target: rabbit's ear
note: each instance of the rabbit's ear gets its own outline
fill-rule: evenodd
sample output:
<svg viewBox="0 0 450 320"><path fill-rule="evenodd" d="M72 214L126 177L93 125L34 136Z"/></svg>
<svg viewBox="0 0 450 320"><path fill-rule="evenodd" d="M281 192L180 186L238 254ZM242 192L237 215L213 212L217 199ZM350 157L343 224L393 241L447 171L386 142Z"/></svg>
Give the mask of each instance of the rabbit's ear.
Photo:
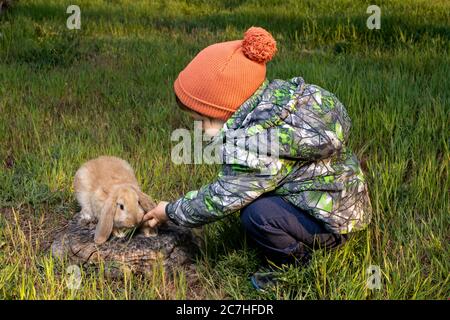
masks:
<svg viewBox="0 0 450 320"><path fill-rule="evenodd" d="M94 242L97 244L101 244L107 241L113 229L113 223L115 212L115 205L114 207L115 200L115 196L111 195L106 201L104 205L98 222L96 228L94 238Z"/></svg>
<svg viewBox="0 0 450 320"><path fill-rule="evenodd" d="M139 203L142 208L146 213L155 207L156 207L156 205L153 201L148 195L144 193L138 188L134 187L134 189L138 195L139 199Z"/></svg>

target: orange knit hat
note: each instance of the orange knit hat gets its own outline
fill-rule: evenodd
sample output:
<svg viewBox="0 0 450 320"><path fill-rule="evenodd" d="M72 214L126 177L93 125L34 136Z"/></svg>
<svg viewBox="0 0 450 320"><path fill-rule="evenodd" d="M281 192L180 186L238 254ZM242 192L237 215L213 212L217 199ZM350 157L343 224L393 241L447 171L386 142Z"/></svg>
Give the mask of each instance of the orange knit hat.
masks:
<svg viewBox="0 0 450 320"><path fill-rule="evenodd" d="M266 63L272 59L276 52L276 42L269 32L262 28L252 27L245 32L243 40L229 41L211 45L201 51L197 55L178 76L174 84L174 89L177 96L185 106L205 116L222 120L226 120L255 92L265 79L266 73Z"/></svg>

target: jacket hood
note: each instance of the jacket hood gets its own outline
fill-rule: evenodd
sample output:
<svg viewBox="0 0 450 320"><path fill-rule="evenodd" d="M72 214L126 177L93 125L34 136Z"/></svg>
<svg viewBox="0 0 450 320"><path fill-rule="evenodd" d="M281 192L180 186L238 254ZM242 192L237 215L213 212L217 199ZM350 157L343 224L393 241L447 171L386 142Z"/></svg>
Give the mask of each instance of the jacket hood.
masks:
<svg viewBox="0 0 450 320"><path fill-rule="evenodd" d="M334 95L317 86L306 84L303 78L296 77L288 81L282 80L265 81L249 99L237 110L225 124L218 137L222 143L221 153L223 163L227 164L238 165L260 170L268 170L272 173L278 170L272 166L278 162L273 159L298 160L311 161L328 156L337 150L341 148L347 137L351 124L344 107Z"/></svg>

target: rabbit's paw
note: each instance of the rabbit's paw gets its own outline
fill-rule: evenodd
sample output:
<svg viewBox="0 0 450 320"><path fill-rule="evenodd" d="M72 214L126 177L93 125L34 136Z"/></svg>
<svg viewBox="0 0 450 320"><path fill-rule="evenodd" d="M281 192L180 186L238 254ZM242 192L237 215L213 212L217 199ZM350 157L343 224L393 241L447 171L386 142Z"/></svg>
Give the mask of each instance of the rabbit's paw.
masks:
<svg viewBox="0 0 450 320"><path fill-rule="evenodd" d="M158 229L156 228L145 227L141 228L141 233L146 237L156 237L158 234Z"/></svg>
<svg viewBox="0 0 450 320"><path fill-rule="evenodd" d="M84 225L88 225L95 220L90 212L88 212L85 210L81 210L80 214L79 215L79 220L80 224Z"/></svg>
<svg viewBox="0 0 450 320"><path fill-rule="evenodd" d="M112 231L114 237L120 238L124 238L126 236L126 232L124 230L114 229L113 232Z"/></svg>

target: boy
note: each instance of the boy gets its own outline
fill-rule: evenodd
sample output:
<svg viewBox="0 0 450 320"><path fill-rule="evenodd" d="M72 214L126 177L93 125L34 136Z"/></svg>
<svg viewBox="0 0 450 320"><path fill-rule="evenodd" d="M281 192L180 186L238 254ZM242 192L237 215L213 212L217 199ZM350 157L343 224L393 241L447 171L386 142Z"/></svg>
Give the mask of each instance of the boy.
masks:
<svg viewBox="0 0 450 320"><path fill-rule="evenodd" d="M251 150L248 142L239 149L239 156L231 157L237 151L228 144L222 147L223 169L216 180L197 191L192 191L174 202L162 202L144 216L150 226L155 226L169 219L177 224L189 227L196 227L222 218L229 214L240 210L242 223L246 232L255 245L261 249L267 258L276 263L306 262L312 249L337 247L346 241L349 233L364 229L371 220L371 206L364 177L357 158L345 145L351 124L345 108L335 96L322 88L306 83L300 76L287 81L266 79L266 63L271 60L276 51L276 42L270 34L262 28L252 27L245 34L243 40L225 42L212 45L201 51L179 75L174 84L177 103L197 120L203 120L203 130L209 135L223 139L230 133L237 132L248 139L257 135L274 136L278 146L277 155L260 155ZM253 284L259 288L265 281L252 277Z"/></svg>

